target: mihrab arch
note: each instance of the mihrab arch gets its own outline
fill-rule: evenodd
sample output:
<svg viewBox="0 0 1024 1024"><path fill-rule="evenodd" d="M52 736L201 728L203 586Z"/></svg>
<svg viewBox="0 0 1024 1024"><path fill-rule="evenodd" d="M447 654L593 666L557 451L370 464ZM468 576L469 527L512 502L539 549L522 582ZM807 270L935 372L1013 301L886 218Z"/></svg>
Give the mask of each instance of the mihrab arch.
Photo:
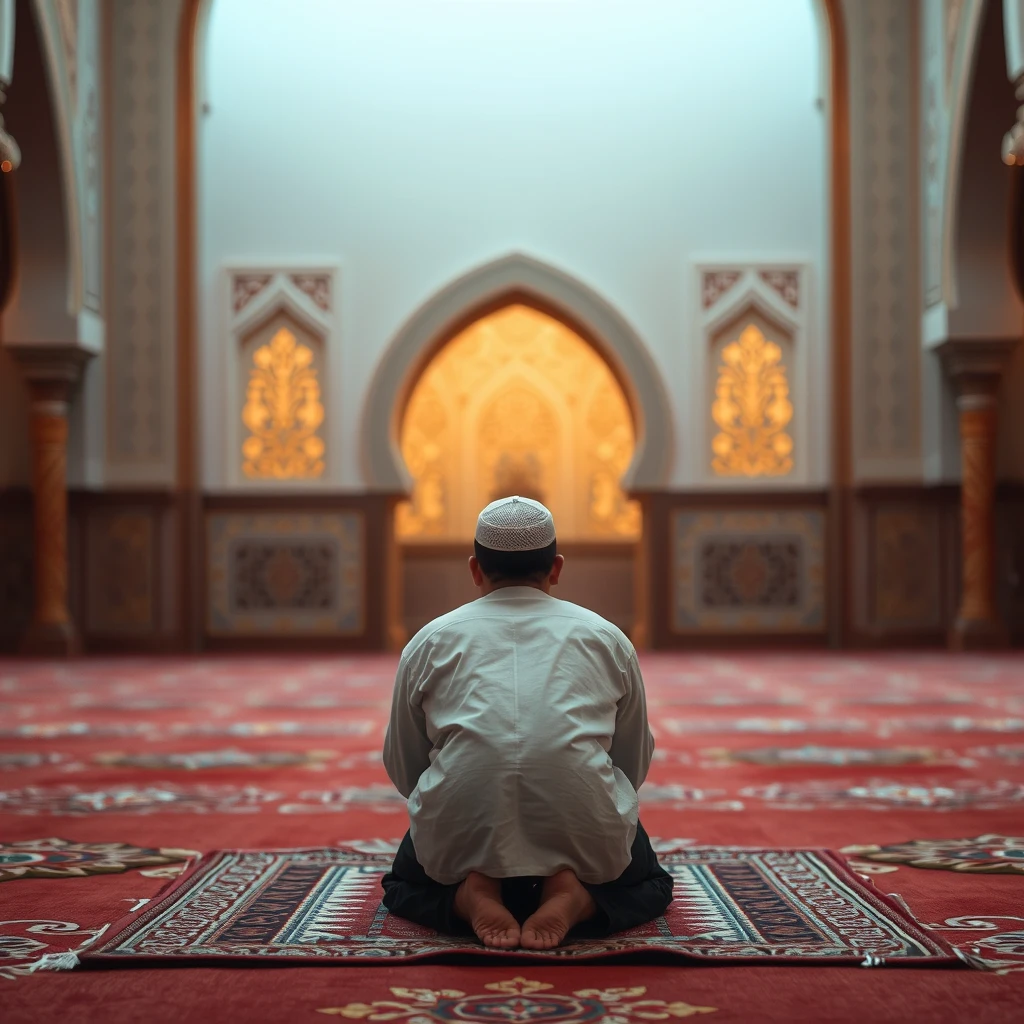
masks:
<svg viewBox="0 0 1024 1024"><path fill-rule="evenodd" d="M635 418L636 444L633 460L622 481L626 490L639 491L666 487L672 464L673 431L670 406L659 372L637 332L605 299L577 280L548 265L522 254L512 254L473 270L435 294L402 326L382 357L369 388L363 412L360 449L363 473L368 489L396 493L408 491L412 482L400 453L399 436L402 413L415 381L438 349L460 329L487 312L518 300L563 320L589 342L607 362L622 386Z"/></svg>

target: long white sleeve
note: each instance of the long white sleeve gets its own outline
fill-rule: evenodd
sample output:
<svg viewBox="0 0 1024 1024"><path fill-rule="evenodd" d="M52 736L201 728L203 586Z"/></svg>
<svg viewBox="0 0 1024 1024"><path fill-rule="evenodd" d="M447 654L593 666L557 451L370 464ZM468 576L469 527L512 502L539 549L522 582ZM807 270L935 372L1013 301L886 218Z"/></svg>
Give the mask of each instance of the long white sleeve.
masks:
<svg viewBox="0 0 1024 1024"><path fill-rule="evenodd" d="M630 659L627 675L628 689L618 704L614 734L610 752L612 763L624 773L635 790L639 789L646 777L651 763L654 747L654 740L649 727L644 686L638 662L634 653Z"/></svg>
<svg viewBox="0 0 1024 1024"><path fill-rule="evenodd" d="M384 742L383 761L389 777L404 798L408 798L416 786L421 775L430 765L429 755L433 745L427 734L425 715L409 683L406 663L403 658L397 673L392 702L391 715Z"/></svg>

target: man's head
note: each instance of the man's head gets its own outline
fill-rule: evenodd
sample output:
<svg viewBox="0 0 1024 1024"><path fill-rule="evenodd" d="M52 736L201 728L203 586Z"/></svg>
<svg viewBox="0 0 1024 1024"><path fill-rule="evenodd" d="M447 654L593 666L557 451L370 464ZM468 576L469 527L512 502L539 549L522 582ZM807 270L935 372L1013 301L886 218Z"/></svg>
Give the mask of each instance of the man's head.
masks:
<svg viewBox="0 0 1024 1024"><path fill-rule="evenodd" d="M497 500L489 505L479 514L474 543L474 556L470 558L470 569L475 583L485 594L505 586L532 586L547 592L556 584L564 561L557 548L553 518L549 510L542 504L529 498L515 496Z"/></svg>

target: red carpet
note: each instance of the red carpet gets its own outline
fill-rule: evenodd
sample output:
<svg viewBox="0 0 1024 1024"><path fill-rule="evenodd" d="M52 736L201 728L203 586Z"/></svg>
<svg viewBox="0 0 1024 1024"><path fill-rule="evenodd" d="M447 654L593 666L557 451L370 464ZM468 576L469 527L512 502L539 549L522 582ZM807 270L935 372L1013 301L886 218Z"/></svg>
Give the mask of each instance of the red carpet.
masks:
<svg viewBox="0 0 1024 1024"><path fill-rule="evenodd" d="M896 893L935 935L988 965L990 971L833 967L688 967L483 965L475 968L421 965L265 970L231 968L44 971L0 980L0 1016L5 1021L247 1020L313 1019L319 1009L370 1019L378 1000L402 1005L394 1018L590 1020L609 1013L634 1022L699 1014L718 1020L1018 1020L1024 991L1024 721L1024 659L936 656L645 656L643 661L660 752L642 799L646 829L668 846L735 845L768 848L861 848L853 863L885 893ZM189 850L330 846L348 841L395 840L404 829L403 807L378 763L395 659L382 657L321 659L92 660L65 665L0 662L0 876L0 968L16 967L80 945L155 895ZM951 841L921 849L874 850L917 840ZM56 836L70 844L27 845Z"/></svg>

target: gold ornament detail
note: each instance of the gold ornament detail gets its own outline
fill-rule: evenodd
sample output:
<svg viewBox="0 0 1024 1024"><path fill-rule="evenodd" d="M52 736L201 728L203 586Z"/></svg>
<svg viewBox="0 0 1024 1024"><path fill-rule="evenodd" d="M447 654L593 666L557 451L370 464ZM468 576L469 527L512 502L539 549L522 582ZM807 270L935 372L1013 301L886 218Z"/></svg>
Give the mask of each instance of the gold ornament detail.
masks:
<svg viewBox="0 0 1024 1024"><path fill-rule="evenodd" d="M267 343L254 351L245 406L242 411L242 421L250 433L242 445L243 471L249 478L282 480L318 478L324 473L325 443L316 433L325 419L312 348L297 342L294 334L286 328L280 328Z"/></svg>
<svg viewBox="0 0 1024 1024"><path fill-rule="evenodd" d="M520 1024L532 1020L551 1018L564 1021L597 1020L628 1024L679 1019L718 1012L716 1007L690 1004L681 1000L650 999L645 986L578 989L567 995L557 992L554 984L518 977L482 985L484 992L470 994L461 990L391 987L392 999L350 1003L343 1006L318 1008L318 1013L356 1020L420 1023L435 1021L458 1020L473 1024L485 1024L497 1020Z"/></svg>
<svg viewBox="0 0 1024 1024"><path fill-rule="evenodd" d="M482 317L451 340L432 360L412 391L401 426L401 451L414 482L412 498L397 509L397 532L399 539L464 541L472 536L478 510L496 497L513 494L536 498L552 508L561 540L634 540L640 536L639 504L628 499L619 483L633 456L636 435L625 393L602 358L585 340L560 321L530 307L514 304Z"/></svg>
<svg viewBox="0 0 1024 1024"><path fill-rule="evenodd" d="M719 475L778 476L788 474L793 468L793 441L785 429L792 419L793 407L789 399L789 388L780 346L766 339L759 328L751 324L742 331L738 340L730 343L723 349L712 416L720 431L712 441L712 469Z"/></svg>

